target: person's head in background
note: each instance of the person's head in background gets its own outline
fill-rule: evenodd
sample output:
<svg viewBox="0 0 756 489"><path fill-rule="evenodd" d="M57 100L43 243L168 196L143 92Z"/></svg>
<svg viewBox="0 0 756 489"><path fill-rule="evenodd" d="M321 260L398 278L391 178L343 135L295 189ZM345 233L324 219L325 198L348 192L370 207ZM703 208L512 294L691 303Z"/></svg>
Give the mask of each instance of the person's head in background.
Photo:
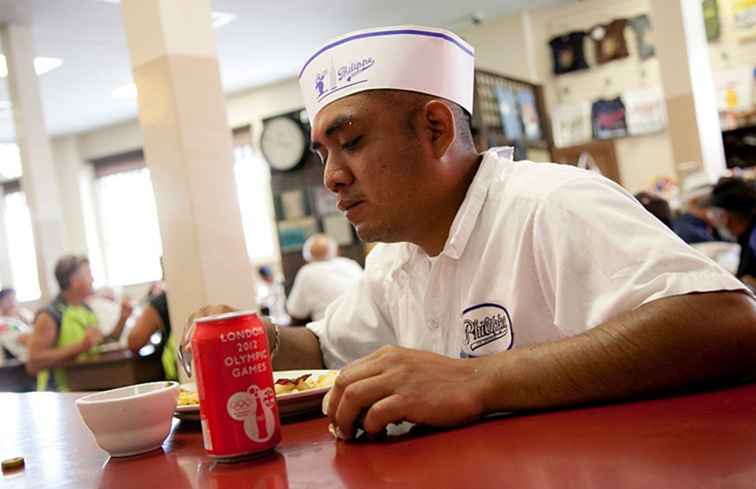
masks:
<svg viewBox="0 0 756 489"><path fill-rule="evenodd" d="M16 308L18 304L16 298L16 293L15 289L11 288L4 288L0 290L0 315L6 315L11 312Z"/></svg>
<svg viewBox="0 0 756 489"><path fill-rule="evenodd" d="M683 186L683 192L681 196L681 202L683 211L707 222L709 221L709 213L711 197L711 193L713 185L705 173L699 172L688 176L685 180Z"/></svg>
<svg viewBox="0 0 756 489"><path fill-rule="evenodd" d="M306 241L303 248L303 256L306 262L328 261L337 256L338 252L338 246L335 240L324 234L315 234Z"/></svg>
<svg viewBox="0 0 756 489"><path fill-rule="evenodd" d="M744 235L752 226L756 209L756 183L735 177L727 177L719 180L712 190L711 197L711 212L712 220L722 235L737 239Z"/></svg>
<svg viewBox="0 0 756 489"><path fill-rule="evenodd" d="M57 261L54 272L60 291L68 302L80 302L93 293L92 290L93 279L90 268L88 258L82 256L70 255L66 255Z"/></svg>
<svg viewBox="0 0 756 489"><path fill-rule="evenodd" d="M260 277L265 283L270 284L274 283L274 276L271 267L266 265L258 267L258 273Z"/></svg>
<svg viewBox="0 0 756 489"><path fill-rule="evenodd" d="M672 215L670 207L666 200L656 195L646 192L640 192L635 195L635 198L642 204L645 209L656 217L669 228L672 228Z"/></svg>

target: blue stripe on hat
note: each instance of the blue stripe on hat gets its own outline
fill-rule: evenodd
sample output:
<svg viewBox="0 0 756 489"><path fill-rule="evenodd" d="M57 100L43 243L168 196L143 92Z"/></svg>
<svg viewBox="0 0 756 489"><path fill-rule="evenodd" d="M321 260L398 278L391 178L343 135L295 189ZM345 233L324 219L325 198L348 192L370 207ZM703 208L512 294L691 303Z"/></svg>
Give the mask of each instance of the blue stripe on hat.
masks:
<svg viewBox="0 0 756 489"><path fill-rule="evenodd" d="M354 40L366 38L393 35L414 35L439 38L450 42L458 47L468 55L474 56L474 52L460 42L455 38L447 34L436 32L426 31L414 29L401 29L397 30L391 30L356 34L334 42L323 47L311 56L304 64L299 73L298 78L300 78L307 67L314 59L324 52L338 46Z"/></svg>

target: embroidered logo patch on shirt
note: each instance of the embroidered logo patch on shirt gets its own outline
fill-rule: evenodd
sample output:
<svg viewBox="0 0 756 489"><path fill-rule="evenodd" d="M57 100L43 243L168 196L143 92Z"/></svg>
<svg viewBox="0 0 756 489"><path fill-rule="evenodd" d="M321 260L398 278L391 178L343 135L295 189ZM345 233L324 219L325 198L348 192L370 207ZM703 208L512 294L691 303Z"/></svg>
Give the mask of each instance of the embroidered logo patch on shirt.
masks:
<svg viewBox="0 0 756 489"><path fill-rule="evenodd" d="M460 355L463 358L483 356L510 349L513 344L513 335L511 319L509 313L505 307L492 303L483 303L466 308L462 313L463 327L463 343Z"/></svg>

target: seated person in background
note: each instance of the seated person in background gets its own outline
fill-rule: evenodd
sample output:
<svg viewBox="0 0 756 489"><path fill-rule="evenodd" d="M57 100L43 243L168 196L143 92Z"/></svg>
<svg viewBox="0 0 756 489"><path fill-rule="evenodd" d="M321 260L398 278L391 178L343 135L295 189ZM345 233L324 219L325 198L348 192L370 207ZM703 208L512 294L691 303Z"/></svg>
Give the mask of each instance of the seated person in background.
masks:
<svg viewBox="0 0 756 489"><path fill-rule="evenodd" d="M162 335L160 348L161 360L166 380L177 380L176 359L176 343L171 327L170 317L167 302L167 297L165 291L161 291L158 295L151 299L129 333L128 340L128 347L132 352L136 353L149 342L150 338L155 332L160 331Z"/></svg>
<svg viewBox="0 0 756 489"><path fill-rule="evenodd" d="M667 227L671 229L672 227L672 215L670 207L667 201L661 197L647 192L640 192L635 195L635 197L642 205L646 210L652 214Z"/></svg>
<svg viewBox="0 0 756 489"><path fill-rule="evenodd" d="M19 305L16 299L16 294L14 288L5 288L0 291L0 350L0 359L7 352L11 357L22 361L26 360L28 352L28 344L31 337L31 324L33 321L33 316L31 312Z"/></svg>
<svg viewBox="0 0 756 489"><path fill-rule="evenodd" d="M0 317L9 317L17 319L26 324L31 324L34 318L32 312L20 306L16 298L16 293L14 288L3 288L0 292Z"/></svg>
<svg viewBox="0 0 756 489"><path fill-rule="evenodd" d="M687 185L688 190L682 195L683 214L673 221L673 229L687 244L692 244L721 240L708 215L712 185L708 183L705 175L691 175L686 181L693 180L691 184Z"/></svg>
<svg viewBox="0 0 756 489"><path fill-rule="evenodd" d="M756 300L741 282L694 250L646 212L633 197L609 179L570 166L512 160L508 152L494 148L479 154L471 134L474 78L474 48L450 31L414 26L410 29L382 28L359 31L330 41L304 64L299 81L311 124L311 146L324 163L324 181L362 240L382 242L369 254L363 279L328 307L323 319L298 329L266 325L274 369L341 368L323 406L338 434L351 439L359 426L371 434L382 433L387 424L402 421L445 427L466 423L489 413L548 409L641 397L749 378L756 370ZM321 83L332 66L349 66L350 83ZM211 305L196 312L199 317L225 309Z"/></svg>
<svg viewBox="0 0 756 489"><path fill-rule="evenodd" d="M756 291L756 183L738 178L723 178L712 188L711 197L712 214L717 227L723 236L729 235L737 241L741 247L739 263L736 276Z"/></svg>
<svg viewBox="0 0 756 489"><path fill-rule="evenodd" d="M288 325L290 322L290 318L286 311L286 299L283 285L275 279L272 269L268 266L260 266L258 269L259 280L257 286L257 294L256 299L264 316L268 316L275 323L281 325Z"/></svg>
<svg viewBox="0 0 756 489"><path fill-rule="evenodd" d="M55 267L55 276L60 288L60 292L53 302L37 313L33 326L26 369L29 374L37 376L37 390L51 390L68 391L68 384L64 369L56 367L73 359L98 354L97 345L104 339L94 314L84 301L92 292L92 278L88 259L84 257L69 255L58 260ZM131 312L131 308L123 308L119 319L114 329L107 339L116 338L120 335Z"/></svg>
<svg viewBox="0 0 756 489"><path fill-rule="evenodd" d="M325 234L316 234L309 238L304 245L303 254L306 264L298 271L287 301L287 309L292 319L293 324L304 324L310 320L319 320L323 318L327 306L343 293L357 284L362 276L363 271L359 264L353 260L337 256L338 252L337 242Z"/></svg>

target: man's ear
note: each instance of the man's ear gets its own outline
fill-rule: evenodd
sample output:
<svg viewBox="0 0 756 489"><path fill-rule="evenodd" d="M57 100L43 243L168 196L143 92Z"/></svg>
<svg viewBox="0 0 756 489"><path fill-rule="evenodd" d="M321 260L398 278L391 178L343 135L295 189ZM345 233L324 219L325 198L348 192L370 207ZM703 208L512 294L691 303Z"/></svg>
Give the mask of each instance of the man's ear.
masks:
<svg viewBox="0 0 756 489"><path fill-rule="evenodd" d="M442 101L438 100L431 100L425 104L423 111L424 122L430 131L432 151L435 157L439 159L444 156L455 140L455 117L450 107Z"/></svg>

